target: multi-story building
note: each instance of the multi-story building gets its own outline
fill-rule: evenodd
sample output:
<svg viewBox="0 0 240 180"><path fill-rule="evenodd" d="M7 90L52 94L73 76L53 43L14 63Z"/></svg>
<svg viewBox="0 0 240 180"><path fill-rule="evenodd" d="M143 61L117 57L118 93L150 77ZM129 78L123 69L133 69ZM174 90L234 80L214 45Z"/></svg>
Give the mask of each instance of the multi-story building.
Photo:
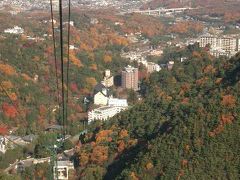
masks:
<svg viewBox="0 0 240 180"><path fill-rule="evenodd" d="M108 101L108 99L112 97L112 95L110 93L108 88L106 88L103 84L100 84L96 85L96 86L94 90L94 104L97 105L107 105Z"/></svg>
<svg viewBox="0 0 240 180"><path fill-rule="evenodd" d="M68 180L69 178L69 170L75 169L74 168L74 166L72 162L70 161L57 161L57 162L54 166L53 171L54 169L54 180Z"/></svg>
<svg viewBox="0 0 240 180"><path fill-rule="evenodd" d="M147 71L148 73L152 73L156 71L157 72L158 72L162 69L161 68L158 64L152 62L148 62L147 65Z"/></svg>
<svg viewBox="0 0 240 180"><path fill-rule="evenodd" d="M122 70L122 87L125 89L133 89L135 91L139 90L138 89L138 68L130 67L132 66L127 66L123 72Z"/></svg>
<svg viewBox="0 0 240 180"><path fill-rule="evenodd" d="M114 85L114 78L115 77L111 76L111 71L107 69L105 72L104 78L102 82L101 83L106 87L110 87Z"/></svg>
<svg viewBox="0 0 240 180"><path fill-rule="evenodd" d="M103 120L103 121L108 119L114 116L124 110L128 108L127 107L121 106L122 107L118 106L103 106L101 107L88 112L88 123L89 123L95 120Z"/></svg>
<svg viewBox="0 0 240 180"><path fill-rule="evenodd" d="M239 51L240 51L239 38L234 37L230 36L224 36L220 37L216 36L207 35L205 36L200 37L199 44L200 47L207 47L205 46L210 45L211 50L215 51L213 52L220 51L222 52L220 53L221 55L224 50L225 52L225 54L233 55Z"/></svg>
<svg viewBox="0 0 240 180"><path fill-rule="evenodd" d="M214 49L216 50L212 49L214 50L210 50L210 54L216 57L224 56L229 57L231 57L231 55L234 55L229 52L219 49L220 50Z"/></svg>

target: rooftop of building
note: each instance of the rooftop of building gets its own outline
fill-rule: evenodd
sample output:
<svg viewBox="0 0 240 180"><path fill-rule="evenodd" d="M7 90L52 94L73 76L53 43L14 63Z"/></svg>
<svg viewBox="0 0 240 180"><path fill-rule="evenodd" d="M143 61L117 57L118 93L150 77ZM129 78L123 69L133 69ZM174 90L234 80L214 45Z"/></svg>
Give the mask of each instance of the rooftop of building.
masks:
<svg viewBox="0 0 240 180"><path fill-rule="evenodd" d="M92 112L99 114L103 113L101 112L103 111L111 109L120 108L124 108L121 106L103 106L101 107L100 107L96 109L95 108Z"/></svg>
<svg viewBox="0 0 240 180"><path fill-rule="evenodd" d="M46 130L59 130L63 129L63 126L59 125L52 125L48 127L47 126Z"/></svg>
<svg viewBox="0 0 240 180"><path fill-rule="evenodd" d="M68 166L73 166L73 163L70 161L57 161L57 166L65 166L70 167Z"/></svg>
<svg viewBox="0 0 240 180"><path fill-rule="evenodd" d="M25 136L22 138L24 141L31 142L35 140L35 138L36 140L38 136L33 134L32 134Z"/></svg>
<svg viewBox="0 0 240 180"><path fill-rule="evenodd" d="M94 89L94 95L95 95L100 92L100 94L101 92L104 96L109 97L112 95L112 92L105 86L101 83L100 83L96 85Z"/></svg>
<svg viewBox="0 0 240 180"><path fill-rule="evenodd" d="M128 72L132 72L136 70L138 70L138 68L133 67L129 65L126 67L125 66L125 71Z"/></svg>
<svg viewBox="0 0 240 180"><path fill-rule="evenodd" d="M7 138L7 139L11 141L15 141L23 138L19 137L21 136L10 135L5 137Z"/></svg>
<svg viewBox="0 0 240 180"><path fill-rule="evenodd" d="M219 34L221 35L207 33L202 35L201 34L200 38L220 38L229 39L236 38L240 38L240 35L238 34L231 34L225 35Z"/></svg>
<svg viewBox="0 0 240 180"><path fill-rule="evenodd" d="M98 83L94 88L94 94L95 94L102 91L103 89L107 89L106 88L102 83Z"/></svg>
<svg viewBox="0 0 240 180"><path fill-rule="evenodd" d="M114 102L126 102L128 100L126 99L122 99L114 98L110 98L109 101Z"/></svg>
<svg viewBox="0 0 240 180"><path fill-rule="evenodd" d="M98 111L102 111L113 108L108 106L107 106L104 106L100 107L94 110Z"/></svg>

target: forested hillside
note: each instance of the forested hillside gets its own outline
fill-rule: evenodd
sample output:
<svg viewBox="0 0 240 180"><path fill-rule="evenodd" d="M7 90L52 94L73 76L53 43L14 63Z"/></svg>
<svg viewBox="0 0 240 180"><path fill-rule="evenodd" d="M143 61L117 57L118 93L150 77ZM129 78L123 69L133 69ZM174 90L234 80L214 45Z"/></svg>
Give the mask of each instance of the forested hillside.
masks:
<svg viewBox="0 0 240 180"><path fill-rule="evenodd" d="M239 157L240 151L239 133L240 123L240 94L239 89L240 53L230 59L222 58L216 58L210 55L207 48L200 48L196 45L185 46L183 39L187 37L195 37L202 33L206 25L200 22L189 19L183 19L175 22L172 18L153 17L136 14L116 15L110 10L101 10L97 12L79 11L75 8L71 17L74 23L71 29L71 44L74 48L70 50L69 100L68 107L69 115L67 125L67 130L69 134L76 137L87 128L87 134L80 134L80 140L74 149L75 154L73 158L76 170L70 173L71 178L86 179L195 179L240 179L240 161ZM20 13L16 16L0 13L1 30L0 39L0 135L7 135L11 129L14 135L24 136L31 134L39 135L38 139L27 147L7 151L1 158L0 169L5 169L17 159L24 159L30 156L37 158L50 156L52 150L48 148L58 140L57 133L42 133L51 125L61 124L58 111L55 70L50 18L48 13L36 11ZM134 106L105 122L97 121L85 128L86 112L94 106L83 102L86 96L91 102L91 94L96 84L102 80L104 69L111 69L112 75L119 75L123 67L129 64L137 65L121 57L121 53L135 47L127 37L136 35L138 41L150 48L162 46L163 54L159 57L147 57L154 59L154 62L162 65L162 70L145 76L140 80L141 88L137 101L137 95L133 92ZM21 174L22 179L30 179L34 177L51 179L52 175L50 165L44 164L26 168ZM21 26L24 30L24 34L18 35L3 33L4 29L11 28L16 25ZM221 17L226 17L224 22L238 22L239 15L235 17L228 15L220 13ZM175 62L172 70L167 70L166 65L170 60ZM178 42L182 42L184 46L169 46L174 39ZM56 65L60 75L60 63L59 58ZM55 31L59 33L59 25L56 21ZM218 16L222 9L219 8L214 16ZM202 16L201 11L194 11L198 16ZM68 62L65 54L64 61L64 67ZM63 39L66 43L66 33ZM74 145L70 144L68 150ZM65 44L64 50L68 51ZM66 22L63 29L66 30ZM137 36L140 32L141 37Z"/></svg>
<svg viewBox="0 0 240 180"><path fill-rule="evenodd" d="M146 87L144 92L146 99L126 112L122 113L111 120L97 127L93 133L88 135L80 145L75 157L78 167L78 174L81 179L192 179L239 179L239 146L240 148L239 140L240 136L239 131L240 126L239 113L239 80L240 56L239 54L229 60L217 59L212 58L209 54L202 50L194 48L188 48L183 53L188 55L188 59L182 63L176 63L172 71L164 70L151 76L145 80L143 86Z"/></svg>
<svg viewBox="0 0 240 180"><path fill-rule="evenodd" d="M49 13L43 12L30 12L28 13L22 13L17 16L12 16L6 13L0 13L0 20L3 24L0 29L2 33L6 28L10 28L16 25L21 27L25 30L24 34L16 35L1 33L0 40L0 79L2 88L0 88L0 115L1 121L0 126L9 128L18 127L18 133L23 135L38 132L52 124L58 124L57 107L57 89L55 72L55 65L53 52L52 32ZM87 108L83 103L83 99L91 94L95 85L102 80L105 69L110 68L113 74L117 73L123 67L129 63L120 57L121 48L128 46L128 41L124 36L120 35L113 29L108 26L106 22L100 22L97 24L90 24L91 16L79 16L74 13L72 17L75 23L75 27L71 27L71 40L70 44L76 49L70 50L69 105L69 124L70 132L75 133L79 132L80 121L85 119ZM58 82L60 82L60 73L59 48L57 54ZM57 36L57 47L59 47L58 24L55 24L55 29ZM66 66L67 60L66 52L68 48L64 45L65 54L64 61ZM66 43L66 33L64 42ZM65 33L67 32L65 24Z"/></svg>
<svg viewBox="0 0 240 180"><path fill-rule="evenodd" d="M59 123L56 111L57 99L55 69L55 65L53 53L52 32L49 13L44 12L35 11L31 12L20 13L16 16L12 16L5 12L0 13L0 20L3 24L0 28L2 32L6 29L17 25L21 27L25 30L24 34L16 35L2 33L0 37L0 47L1 51L0 62L0 76L3 88L0 92L1 96L0 107L1 127L18 127L18 133L23 135L34 133L43 129L49 125ZM100 10L99 12L83 12L73 8L73 13L71 18L75 25L71 27L70 45L74 45L75 49L70 51L69 104L69 131L73 134L79 131L80 120L85 119L88 107L83 104L83 99L91 94L95 85L102 80L104 70L108 68L112 71L113 75L118 75L122 68L131 63L120 57L120 53L131 45L125 34L142 32L143 36L151 40L155 44L161 42L161 36L165 35L169 32L175 33L182 36L195 35L203 31L203 24L190 21L186 21L172 25L162 22L157 18L134 14L123 16L117 15L113 15L111 11ZM60 74L60 62L58 57L57 62L58 74ZM57 35L59 23L55 23L55 30ZM66 25L64 25L65 31L64 42L66 42ZM93 19L97 19L97 23L90 23ZM65 66L67 48L65 44ZM119 22L121 25L114 24ZM6 92L11 99L7 97ZM59 50L56 54L59 55ZM60 76L58 78L60 83Z"/></svg>

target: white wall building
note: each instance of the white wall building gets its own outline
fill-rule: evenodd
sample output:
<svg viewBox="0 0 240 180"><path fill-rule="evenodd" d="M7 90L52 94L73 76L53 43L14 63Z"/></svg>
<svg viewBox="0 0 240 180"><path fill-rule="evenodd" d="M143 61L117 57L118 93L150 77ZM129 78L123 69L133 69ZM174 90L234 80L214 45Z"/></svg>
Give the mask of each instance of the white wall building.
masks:
<svg viewBox="0 0 240 180"><path fill-rule="evenodd" d="M108 100L108 106L112 106L123 107L127 107L128 105L127 100L125 99L111 98Z"/></svg>
<svg viewBox="0 0 240 180"><path fill-rule="evenodd" d="M108 106L104 106L99 108L98 108L88 112L88 123L89 123L95 120L103 120L103 121L108 119L114 116L122 111L127 109L127 107L123 107L111 106L113 107Z"/></svg>
<svg viewBox="0 0 240 180"><path fill-rule="evenodd" d="M108 101L108 99L112 97L112 96L109 92L108 88L102 84L101 83L97 85L96 85L94 89L94 104L97 105L107 105Z"/></svg>
<svg viewBox="0 0 240 180"><path fill-rule="evenodd" d="M228 56L230 56L236 54L239 50L240 52L240 46L239 44L240 42L238 37L230 36L219 36L208 35L204 36L201 36L199 42L199 46L202 47L206 47L206 45L210 45L210 47L212 51L212 53L210 52L212 55L217 56L224 54Z"/></svg>
<svg viewBox="0 0 240 180"><path fill-rule="evenodd" d="M237 38L225 37L208 36L202 36L200 39L200 47L204 47L209 44L211 47L211 48L215 49L217 48L227 51L238 51L238 40Z"/></svg>
<svg viewBox="0 0 240 180"><path fill-rule="evenodd" d="M74 28L74 21L70 21L69 23L71 27L72 25ZM67 25L68 25L68 22L65 22L62 24Z"/></svg>
<svg viewBox="0 0 240 180"><path fill-rule="evenodd" d="M234 55L229 52L219 49L220 50L214 49L212 50L210 50L210 54L216 57L224 56L228 57L232 57L230 56Z"/></svg>
<svg viewBox="0 0 240 180"><path fill-rule="evenodd" d="M148 73L152 73L156 71L157 72L159 72L161 69L160 65L157 64L152 62L148 62L147 65L147 71Z"/></svg>
<svg viewBox="0 0 240 180"><path fill-rule="evenodd" d="M72 50L77 50L78 48L73 45L69 45L69 49Z"/></svg>
<svg viewBox="0 0 240 180"><path fill-rule="evenodd" d="M4 154L6 151L6 141L4 137L2 136L0 136L0 152Z"/></svg>
<svg viewBox="0 0 240 180"><path fill-rule="evenodd" d="M125 58L132 62L133 61L140 61L143 57L143 52L132 51L125 53L121 53L121 57L124 58Z"/></svg>
<svg viewBox="0 0 240 180"><path fill-rule="evenodd" d="M107 105L109 97L108 97L106 93L102 92L98 92L98 93L94 95L94 104L97 105Z"/></svg>
<svg viewBox="0 0 240 180"><path fill-rule="evenodd" d="M54 167L54 180L68 180L69 176L69 171L70 169L74 169L73 163L70 161L57 161L56 165Z"/></svg>
<svg viewBox="0 0 240 180"><path fill-rule="evenodd" d="M13 28L6 29L5 28L4 33L15 34L23 34L24 33L24 29L18 26L14 26Z"/></svg>

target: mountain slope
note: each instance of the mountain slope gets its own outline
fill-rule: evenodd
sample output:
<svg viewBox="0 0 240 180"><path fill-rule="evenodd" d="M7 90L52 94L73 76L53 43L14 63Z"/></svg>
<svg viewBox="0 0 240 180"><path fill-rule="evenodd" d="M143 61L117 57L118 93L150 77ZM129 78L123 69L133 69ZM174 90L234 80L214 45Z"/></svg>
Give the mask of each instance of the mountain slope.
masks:
<svg viewBox="0 0 240 180"><path fill-rule="evenodd" d="M153 74L146 82L148 86L146 101L137 105L128 111L121 114L109 121L98 127L98 130L92 135L95 140L89 144L83 144L81 148L76 154L80 161L79 168L79 174L81 178L89 178L94 175L98 174L97 179L183 179L239 179L239 150L240 144L238 140L240 137L239 130L240 126L239 115L240 110L239 101L239 71L236 73L239 67L240 54L225 63L214 59L201 50L196 58L196 52L192 53L188 60L183 63L177 63L171 72L163 70L159 73ZM99 151L100 154L96 155L95 148L100 146L105 151ZM125 131L126 136L122 137L122 131Z"/></svg>

